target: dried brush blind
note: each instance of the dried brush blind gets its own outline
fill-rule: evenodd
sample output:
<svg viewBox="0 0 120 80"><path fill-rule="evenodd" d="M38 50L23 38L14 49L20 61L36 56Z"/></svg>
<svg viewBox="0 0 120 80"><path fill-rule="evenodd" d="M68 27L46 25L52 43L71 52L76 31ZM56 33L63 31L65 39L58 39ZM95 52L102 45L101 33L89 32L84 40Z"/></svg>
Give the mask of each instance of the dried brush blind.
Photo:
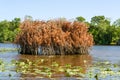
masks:
<svg viewBox="0 0 120 80"><path fill-rule="evenodd" d="M93 44L93 36L88 32L88 28L86 24L85 23L77 22L78 21L71 22L64 20L65 21L60 20L56 20L42 21L34 21L26 20L22 22L20 26L21 31L20 32L16 37L15 42L16 44L20 45L20 53L23 54L31 54L36 55L40 54L45 55L54 55L71 54L87 54L90 52L88 52L90 48ZM40 47L40 51L38 51L39 49Z"/></svg>

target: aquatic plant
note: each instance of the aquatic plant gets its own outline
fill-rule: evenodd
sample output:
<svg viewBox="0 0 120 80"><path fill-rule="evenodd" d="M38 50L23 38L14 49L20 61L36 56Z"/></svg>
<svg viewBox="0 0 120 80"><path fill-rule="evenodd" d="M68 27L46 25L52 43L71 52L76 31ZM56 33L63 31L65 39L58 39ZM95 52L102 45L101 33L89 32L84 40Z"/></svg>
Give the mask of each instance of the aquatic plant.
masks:
<svg viewBox="0 0 120 80"><path fill-rule="evenodd" d="M119 72L120 66L117 64L113 64L108 61L104 61L102 62L98 62L94 63L91 67L90 66L87 72L86 77L90 79L91 80L95 79L96 80L100 80L98 79L105 80L119 80L120 78L120 70Z"/></svg>
<svg viewBox="0 0 120 80"><path fill-rule="evenodd" d="M0 52L4 52L11 51L17 51L19 49L15 48L0 48Z"/></svg>
<svg viewBox="0 0 120 80"><path fill-rule="evenodd" d="M82 66L75 66L74 64L74 66L68 63L69 64L66 64L62 65L55 61L51 62L51 64L47 65L48 64L44 64L44 62L49 62L47 61L49 60L41 58L43 59L39 59L38 61L34 60L27 59L11 60L10 62L6 62L2 59L0 59L0 79L3 79L3 77L9 77L13 78L17 76L18 78L18 75L20 79L23 78L21 79L26 79L26 77L30 77L31 79L31 77L35 79L37 78L41 78L42 79L47 78L55 80L59 77L67 77L72 78L70 77L80 80L119 80L120 78L120 65L114 64L111 63L107 61L94 63L94 64L88 67L87 66L87 71L83 72L84 71L84 67Z"/></svg>
<svg viewBox="0 0 120 80"><path fill-rule="evenodd" d="M72 22L71 22L64 20L51 20L44 22L46 21L36 21L26 20L22 22L20 26L21 31L17 36L15 42L16 44L20 45L20 53L23 54L31 54L38 55L40 53L40 54L49 55L54 55L71 54L88 54L89 49L93 44L93 38L91 34L89 33L88 32L88 28L86 24L81 22L76 21ZM40 51L39 50L40 47Z"/></svg>

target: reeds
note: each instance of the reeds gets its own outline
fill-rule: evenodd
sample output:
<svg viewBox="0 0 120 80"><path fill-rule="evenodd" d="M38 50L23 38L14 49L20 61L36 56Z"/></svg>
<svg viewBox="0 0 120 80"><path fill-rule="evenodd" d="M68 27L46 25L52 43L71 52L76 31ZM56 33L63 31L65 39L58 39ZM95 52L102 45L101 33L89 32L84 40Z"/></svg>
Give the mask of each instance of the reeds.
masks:
<svg viewBox="0 0 120 80"><path fill-rule="evenodd" d="M21 31L17 36L15 40L15 43L20 45L20 53L23 54L32 54L36 55L40 54L47 55L54 55L71 54L88 54L89 49L93 44L93 38L91 34L89 33L88 32L88 28L85 23L77 22L78 21L71 22L64 20L58 20L40 21L35 21L25 20L21 23L20 27ZM39 49L40 47L40 51L38 51Z"/></svg>

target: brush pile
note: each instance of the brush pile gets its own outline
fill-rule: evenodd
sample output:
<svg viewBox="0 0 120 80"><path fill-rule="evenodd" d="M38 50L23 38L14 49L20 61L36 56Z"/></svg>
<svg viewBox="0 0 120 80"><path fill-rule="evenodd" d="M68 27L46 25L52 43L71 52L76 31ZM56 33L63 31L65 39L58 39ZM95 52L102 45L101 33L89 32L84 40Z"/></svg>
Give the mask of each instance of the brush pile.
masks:
<svg viewBox="0 0 120 80"><path fill-rule="evenodd" d="M31 54L36 55L40 54L45 55L54 55L71 54L88 54L89 52L90 47L93 45L93 38L91 34L89 33L88 32L88 28L86 24L85 23L77 22L78 21L71 22L64 20L57 20L41 21L37 21L25 20L21 23L20 27L21 31L20 32L17 36L14 42L20 46L20 51L18 51L22 54Z"/></svg>

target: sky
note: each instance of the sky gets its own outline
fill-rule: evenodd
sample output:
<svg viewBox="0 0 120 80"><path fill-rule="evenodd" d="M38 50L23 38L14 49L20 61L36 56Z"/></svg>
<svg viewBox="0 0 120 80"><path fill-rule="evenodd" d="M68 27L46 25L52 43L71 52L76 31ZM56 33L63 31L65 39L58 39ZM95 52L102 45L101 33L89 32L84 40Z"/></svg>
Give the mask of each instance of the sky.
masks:
<svg viewBox="0 0 120 80"><path fill-rule="evenodd" d="M96 16L103 15L106 17L111 19L111 21L115 21L116 19L120 18L120 0L0 0L0 21L3 20L12 20L16 17L18 17L22 19L24 19L25 16L28 15L33 17L33 19L46 20L58 18L65 18L69 20L75 19L76 17L81 16L85 18L87 20L85 21L90 21L92 17Z"/></svg>

